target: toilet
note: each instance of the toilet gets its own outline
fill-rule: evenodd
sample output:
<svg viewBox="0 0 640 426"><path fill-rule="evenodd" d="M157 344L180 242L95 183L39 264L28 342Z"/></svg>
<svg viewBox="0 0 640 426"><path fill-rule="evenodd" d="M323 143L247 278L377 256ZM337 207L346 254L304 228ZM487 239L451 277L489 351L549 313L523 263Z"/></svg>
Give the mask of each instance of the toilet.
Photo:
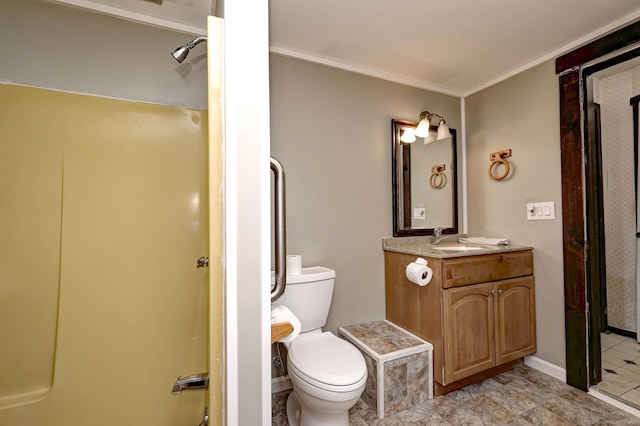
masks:
<svg viewBox="0 0 640 426"><path fill-rule="evenodd" d="M364 358L358 349L350 343L329 332L322 332L321 327L325 326L330 307L335 278L335 271L324 267L303 268L300 275L287 275L285 293L273 304L287 306L300 321L301 331L297 338L286 344L288 351L288 372L294 388L287 401L287 415L290 426L349 425L348 410L355 405L364 390L367 378L367 370Z"/></svg>

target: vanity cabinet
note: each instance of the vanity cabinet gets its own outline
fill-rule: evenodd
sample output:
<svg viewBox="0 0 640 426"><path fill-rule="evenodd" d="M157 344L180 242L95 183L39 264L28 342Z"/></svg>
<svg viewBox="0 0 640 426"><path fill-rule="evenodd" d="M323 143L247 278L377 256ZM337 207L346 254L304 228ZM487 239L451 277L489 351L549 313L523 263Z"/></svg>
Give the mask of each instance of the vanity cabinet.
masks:
<svg viewBox="0 0 640 426"><path fill-rule="evenodd" d="M532 253L530 248L525 250L500 251L484 254L434 257L385 250L386 314L387 319L432 343L434 347L434 378L437 394L441 394L461 383L468 384L504 370L512 363L536 351L535 310L535 294ZM434 272L432 281L423 288L411 282L405 277L405 267L418 257L424 257Z"/></svg>
<svg viewBox="0 0 640 426"><path fill-rule="evenodd" d="M443 316L444 321L443 334L445 358L444 384L453 382L533 353L536 347L535 336L534 285L532 276L452 288L443 291Z"/></svg>

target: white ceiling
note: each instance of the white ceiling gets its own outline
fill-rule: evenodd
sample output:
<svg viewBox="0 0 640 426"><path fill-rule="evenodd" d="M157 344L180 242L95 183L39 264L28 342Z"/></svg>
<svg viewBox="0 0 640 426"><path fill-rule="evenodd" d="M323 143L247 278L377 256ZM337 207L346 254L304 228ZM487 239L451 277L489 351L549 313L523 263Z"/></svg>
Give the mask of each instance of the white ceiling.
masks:
<svg viewBox="0 0 640 426"><path fill-rule="evenodd" d="M640 18L640 0L402 0L398 1L378 0L270 0L270 44L272 52L299 58L451 95L464 97L544 61L553 58Z"/></svg>

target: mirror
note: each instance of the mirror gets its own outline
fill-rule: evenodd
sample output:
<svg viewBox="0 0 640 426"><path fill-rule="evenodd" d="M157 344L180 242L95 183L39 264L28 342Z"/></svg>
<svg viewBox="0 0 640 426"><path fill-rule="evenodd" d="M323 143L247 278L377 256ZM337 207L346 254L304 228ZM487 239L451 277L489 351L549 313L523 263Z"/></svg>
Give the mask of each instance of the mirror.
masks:
<svg viewBox="0 0 640 426"><path fill-rule="evenodd" d="M392 119L392 150L393 216L393 237L405 236L432 235L434 228L442 228L445 235L458 233L457 188L456 133L455 129L450 129L452 137L424 144L422 138L416 138L416 142L406 143L400 140L403 131L407 128L416 128L417 123L409 121ZM432 131L437 131L437 127L431 126Z"/></svg>

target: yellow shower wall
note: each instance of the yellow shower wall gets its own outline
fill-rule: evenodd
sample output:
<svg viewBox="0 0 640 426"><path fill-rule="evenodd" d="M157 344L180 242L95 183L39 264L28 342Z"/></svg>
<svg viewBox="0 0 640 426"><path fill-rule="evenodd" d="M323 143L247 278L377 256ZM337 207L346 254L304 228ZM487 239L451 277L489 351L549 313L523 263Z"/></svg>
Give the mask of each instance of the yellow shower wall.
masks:
<svg viewBox="0 0 640 426"><path fill-rule="evenodd" d="M98 425L152 425L199 424L206 401L205 392L186 392L179 396L169 394L176 376L208 371L209 270L196 267L196 259L208 253L208 131L206 111L198 111L10 85L0 85L0 318L0 424L4 426L46 424L52 426Z"/></svg>
<svg viewBox="0 0 640 426"><path fill-rule="evenodd" d="M44 130L33 119L30 97L22 98L17 90L7 90L10 86L0 86L0 385L0 408L43 397L50 390L52 381L58 307L62 190L63 140L58 133ZM47 99L40 99L42 107L55 112L55 104ZM57 123L57 115L53 112L50 118L53 123Z"/></svg>

